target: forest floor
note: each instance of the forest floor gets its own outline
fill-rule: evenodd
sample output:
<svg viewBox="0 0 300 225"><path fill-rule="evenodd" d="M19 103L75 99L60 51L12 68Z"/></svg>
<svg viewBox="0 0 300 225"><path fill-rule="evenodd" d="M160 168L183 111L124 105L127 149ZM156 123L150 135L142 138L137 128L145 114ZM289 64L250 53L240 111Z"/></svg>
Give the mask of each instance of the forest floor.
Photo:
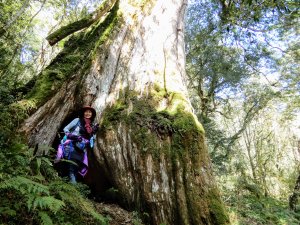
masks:
<svg viewBox="0 0 300 225"><path fill-rule="evenodd" d="M144 225L138 217L137 212L130 212L126 210L115 204L101 203L95 202L94 204L97 211L102 215L108 218L109 218L109 225Z"/></svg>

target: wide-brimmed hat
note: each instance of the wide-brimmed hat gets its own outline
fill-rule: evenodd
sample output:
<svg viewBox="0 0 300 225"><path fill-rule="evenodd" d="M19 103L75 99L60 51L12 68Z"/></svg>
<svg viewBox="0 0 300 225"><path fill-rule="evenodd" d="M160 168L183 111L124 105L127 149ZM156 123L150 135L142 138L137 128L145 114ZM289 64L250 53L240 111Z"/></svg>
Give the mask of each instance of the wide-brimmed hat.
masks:
<svg viewBox="0 0 300 225"><path fill-rule="evenodd" d="M82 107L83 108L79 111L82 111L80 113L83 118L84 113L86 110L90 110L92 113L92 118L90 119L94 119L96 116L96 110L90 106L86 106Z"/></svg>

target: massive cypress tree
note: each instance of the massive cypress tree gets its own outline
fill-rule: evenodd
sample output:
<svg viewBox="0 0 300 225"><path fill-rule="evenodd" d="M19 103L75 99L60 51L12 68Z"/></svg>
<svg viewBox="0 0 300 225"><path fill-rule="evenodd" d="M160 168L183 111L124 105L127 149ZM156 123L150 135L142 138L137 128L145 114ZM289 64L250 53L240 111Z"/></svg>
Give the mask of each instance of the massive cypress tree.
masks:
<svg viewBox="0 0 300 225"><path fill-rule="evenodd" d="M89 184L101 191L107 182L123 197L120 203L129 208L137 210L145 215L145 221L151 224L227 224L228 220L219 196L212 174L211 165L204 141L204 131L194 114L187 93L185 78L184 26L183 21L187 2L183 0L147 0L143 1L133 0L104 1L94 14L75 23L62 28L47 37L51 46L71 34L62 51L32 84L32 89L25 100L18 104L34 106L30 112L30 116L23 124L21 129L26 135L31 145L47 144L52 145L59 130L82 105L92 105L97 111L97 119L101 124L94 150L90 155Z"/></svg>

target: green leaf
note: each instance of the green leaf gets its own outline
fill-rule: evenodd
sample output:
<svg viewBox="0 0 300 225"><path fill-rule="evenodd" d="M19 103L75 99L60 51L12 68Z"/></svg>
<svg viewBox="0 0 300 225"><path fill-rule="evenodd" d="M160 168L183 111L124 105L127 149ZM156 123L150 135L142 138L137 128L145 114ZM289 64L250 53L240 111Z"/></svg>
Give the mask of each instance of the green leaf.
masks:
<svg viewBox="0 0 300 225"><path fill-rule="evenodd" d="M37 158L36 160L37 166L37 171L39 172L40 171L41 161L42 161L41 158Z"/></svg>
<svg viewBox="0 0 300 225"><path fill-rule="evenodd" d="M48 159L50 158L42 157L42 160L50 166L53 166L52 162Z"/></svg>

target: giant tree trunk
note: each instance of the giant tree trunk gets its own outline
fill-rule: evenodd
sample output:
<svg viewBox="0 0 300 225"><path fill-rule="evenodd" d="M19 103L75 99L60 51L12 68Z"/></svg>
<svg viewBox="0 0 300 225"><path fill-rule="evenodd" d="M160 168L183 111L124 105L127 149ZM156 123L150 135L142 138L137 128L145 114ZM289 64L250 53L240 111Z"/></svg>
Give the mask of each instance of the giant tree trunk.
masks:
<svg viewBox="0 0 300 225"><path fill-rule="evenodd" d="M185 79L185 54L184 50L183 21L186 4L186 0L158 0L138 1L120 0L97 22L70 38L63 51L40 76L26 101L33 102L39 107L23 124L22 129L27 135L31 146L39 143L51 145L55 139L56 133L66 121L68 117L83 105L92 105L97 111L97 120L101 121L101 128L98 134L94 153L90 154L90 164L94 165L89 172L89 184L100 188L108 180L123 198L122 204L143 214L150 224L227 224L228 220L219 197L212 175L211 167L204 141L204 130L194 115L187 94Z"/></svg>

